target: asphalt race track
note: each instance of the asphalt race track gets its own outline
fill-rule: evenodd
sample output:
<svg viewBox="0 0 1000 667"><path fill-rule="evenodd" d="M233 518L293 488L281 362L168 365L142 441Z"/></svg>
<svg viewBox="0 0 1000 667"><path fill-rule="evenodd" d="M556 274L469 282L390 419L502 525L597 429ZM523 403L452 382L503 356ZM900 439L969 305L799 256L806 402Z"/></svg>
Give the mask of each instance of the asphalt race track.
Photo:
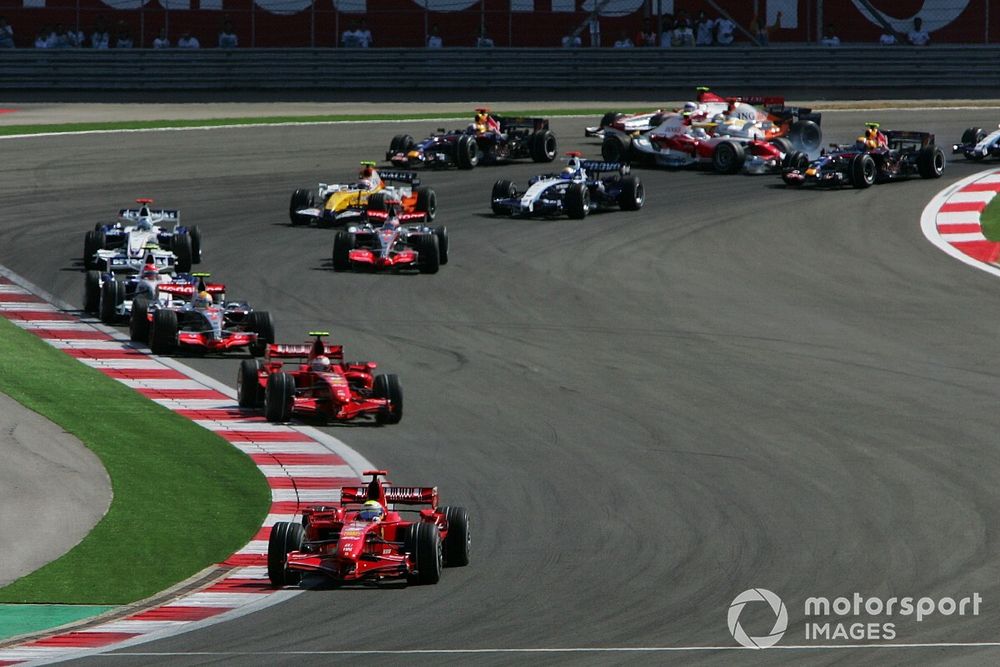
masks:
<svg viewBox="0 0 1000 667"><path fill-rule="evenodd" d="M717 176L707 172L638 170L648 191L642 212L593 215L584 221L495 219L488 213L491 183L503 176L522 182L539 169L531 163L426 174L451 235L451 261L437 276L334 274L330 266L331 230L289 227L286 204L293 188L352 179L359 160L379 158L396 132L425 135L433 122L78 136L5 141L0 187L4 233L0 262L72 304L81 302L83 232L137 196L151 196L203 228L205 269L229 285L229 295L273 312L282 342L304 341L307 329L329 329L351 359L371 359L402 378L406 416L397 427L327 427L403 484L438 484L444 503L467 505L473 516L474 561L428 588L317 589L241 619L131 649L148 654L80 660L85 665L322 664L338 658L323 651L457 649L457 654L344 656L379 663L625 663L666 661L828 663L996 662L997 648L822 649L661 653L465 653L475 649L736 646L725 622L730 601L746 588L767 587L785 599L791 622L782 644L804 644L804 598L843 595L983 596L979 617L892 618L899 643L1000 642L1000 517L997 387L998 282L939 252L920 235L919 215L931 196L948 184L985 167L955 160L938 181L911 180L854 191L786 190L777 177ZM991 111L828 112L823 122L825 141L851 141L871 119L889 128L934 130L947 151L965 127L1000 122ZM598 155L599 141L581 137L592 118L553 121L561 147ZM190 365L232 385L238 365L234 359L189 359ZM764 635L774 620L746 614L743 626Z"/></svg>

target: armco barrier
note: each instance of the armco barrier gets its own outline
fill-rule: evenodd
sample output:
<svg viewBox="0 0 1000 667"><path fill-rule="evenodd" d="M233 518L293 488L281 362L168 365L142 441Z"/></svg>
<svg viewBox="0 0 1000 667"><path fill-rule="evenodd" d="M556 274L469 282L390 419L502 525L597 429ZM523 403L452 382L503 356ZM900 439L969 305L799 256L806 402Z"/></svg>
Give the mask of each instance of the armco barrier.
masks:
<svg viewBox="0 0 1000 667"><path fill-rule="evenodd" d="M803 45L762 48L618 49L273 49L138 50L118 51L18 49L0 52L0 90L66 91L79 90L414 90L462 91L591 90L659 91L685 89L703 82L721 90L746 89L784 91L824 88L868 94L898 90L943 89L958 96L983 97L1000 89L1000 47L982 46L886 47L852 46L829 48Z"/></svg>

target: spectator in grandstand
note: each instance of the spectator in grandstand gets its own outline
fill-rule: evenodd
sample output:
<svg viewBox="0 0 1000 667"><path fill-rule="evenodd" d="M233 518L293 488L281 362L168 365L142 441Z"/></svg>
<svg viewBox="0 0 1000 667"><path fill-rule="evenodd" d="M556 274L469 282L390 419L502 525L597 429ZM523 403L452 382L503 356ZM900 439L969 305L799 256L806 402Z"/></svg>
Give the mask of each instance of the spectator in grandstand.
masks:
<svg viewBox="0 0 1000 667"><path fill-rule="evenodd" d="M200 42L196 37L192 36L190 32L184 32L178 41L177 47L183 49L200 49Z"/></svg>
<svg viewBox="0 0 1000 667"><path fill-rule="evenodd" d="M14 48L15 46L13 35L13 29L9 24L5 16L0 16L0 49L9 48Z"/></svg>
<svg viewBox="0 0 1000 667"><path fill-rule="evenodd" d="M898 44L898 40L895 34L891 32L884 32L880 37L879 41L880 45L885 46L890 46Z"/></svg>
<svg viewBox="0 0 1000 667"><path fill-rule="evenodd" d="M923 29L922 24L923 26L922 18L918 16L913 19L913 29L907 33L907 39L910 44L916 46L927 46L930 42L930 36L928 32Z"/></svg>
<svg viewBox="0 0 1000 667"><path fill-rule="evenodd" d="M833 23L829 23L826 28L821 38L820 43L822 46L835 47L839 46L841 42L840 38L836 34L837 32Z"/></svg>
<svg viewBox="0 0 1000 667"><path fill-rule="evenodd" d="M634 44L630 38L625 30L621 30L618 39L613 43L613 48L630 48L634 47Z"/></svg>
<svg viewBox="0 0 1000 667"><path fill-rule="evenodd" d="M226 19L223 24L220 32L218 36L218 47L227 49L238 47L238 36L234 33L232 24L230 20Z"/></svg>
<svg viewBox="0 0 1000 667"><path fill-rule="evenodd" d="M50 48L63 49L70 48L73 46L71 38L63 24L59 23L52 34L52 38Z"/></svg>
<svg viewBox="0 0 1000 667"><path fill-rule="evenodd" d="M480 32L475 43L475 47L482 48L493 48L495 44L493 39L489 37L484 26Z"/></svg>
<svg viewBox="0 0 1000 667"><path fill-rule="evenodd" d="M691 21L686 10L683 9L678 12L674 26L672 38L672 46L677 47L683 47L694 46L695 42L693 29Z"/></svg>
<svg viewBox="0 0 1000 667"><path fill-rule="evenodd" d="M716 42L718 45L727 46L732 44L734 40L734 33L736 26L735 22L731 19L725 16L715 20L716 36Z"/></svg>
<svg viewBox="0 0 1000 667"><path fill-rule="evenodd" d="M153 45L154 49L163 49L170 48L171 44L169 39L167 36L166 28L161 28L157 36L154 40Z"/></svg>
<svg viewBox="0 0 1000 667"><path fill-rule="evenodd" d="M655 47L657 44L657 35L653 29L650 17L643 20L643 26L641 30L637 32L634 41L635 46L642 47Z"/></svg>
<svg viewBox="0 0 1000 667"><path fill-rule="evenodd" d="M576 48L582 46L582 40L578 34L569 33L562 38L561 42L562 48Z"/></svg>
<svg viewBox="0 0 1000 667"><path fill-rule="evenodd" d="M695 25L695 42L696 46L711 46L714 41L713 36L715 23L712 19L708 18L705 11L701 10L698 15Z"/></svg>
<svg viewBox="0 0 1000 667"><path fill-rule="evenodd" d="M54 34L49 26L43 26L39 31L34 42L34 47L40 49L52 48L52 44L54 43Z"/></svg>
<svg viewBox="0 0 1000 667"><path fill-rule="evenodd" d="M660 23L660 36L659 45L662 47L670 47L672 43L674 24L674 15L667 13L662 15Z"/></svg>
<svg viewBox="0 0 1000 667"><path fill-rule="evenodd" d="M134 47L134 43L129 29L124 21L119 21L117 25L116 36L114 48L119 49L129 49Z"/></svg>
<svg viewBox="0 0 1000 667"><path fill-rule="evenodd" d="M440 37L438 24L434 24L427 39L427 48L443 48L443 43L442 38Z"/></svg>
<svg viewBox="0 0 1000 667"><path fill-rule="evenodd" d="M105 25L103 16L99 15L96 19L93 31L91 35L91 47L95 49L108 49L110 45L110 35Z"/></svg>
<svg viewBox="0 0 1000 667"><path fill-rule="evenodd" d="M358 39L360 48L368 48L373 46L373 36L367 24L366 19L362 18L357 32Z"/></svg>
<svg viewBox="0 0 1000 667"><path fill-rule="evenodd" d="M341 46L348 48L358 48L360 45L360 41L359 32L360 26L357 20L352 23L351 27L343 32L341 38Z"/></svg>

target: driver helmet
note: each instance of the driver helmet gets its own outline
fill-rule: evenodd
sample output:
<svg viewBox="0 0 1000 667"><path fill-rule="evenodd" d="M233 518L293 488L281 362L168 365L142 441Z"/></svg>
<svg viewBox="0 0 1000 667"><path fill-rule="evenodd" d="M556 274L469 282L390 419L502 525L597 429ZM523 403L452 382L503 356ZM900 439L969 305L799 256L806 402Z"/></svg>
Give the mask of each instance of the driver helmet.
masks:
<svg viewBox="0 0 1000 667"><path fill-rule="evenodd" d="M317 372L329 372L331 365L330 359L324 355L320 355L313 359L310 364L310 370Z"/></svg>
<svg viewBox="0 0 1000 667"><path fill-rule="evenodd" d="M486 132L488 128L489 114L484 110L477 110L474 123L473 124L477 133L481 133Z"/></svg>
<svg viewBox="0 0 1000 667"><path fill-rule="evenodd" d="M195 297L193 301L193 308L208 308L212 305L213 301L211 294L206 291L200 291Z"/></svg>
<svg viewBox="0 0 1000 667"><path fill-rule="evenodd" d="M862 150L868 148L868 140L866 135L862 135L857 137L855 144L855 148Z"/></svg>
<svg viewBox="0 0 1000 667"><path fill-rule="evenodd" d="M383 518L385 513L384 510L379 502L374 500L369 500L364 503L361 509L358 513L358 520L363 521L375 522L379 521Z"/></svg>
<svg viewBox="0 0 1000 667"><path fill-rule="evenodd" d="M142 231L149 231L153 229L152 219L148 216L139 216L137 223L137 228Z"/></svg>
<svg viewBox="0 0 1000 667"><path fill-rule="evenodd" d="M683 106L682 111L689 114L694 112L698 110L698 106L697 103L692 102L688 101Z"/></svg>
<svg viewBox="0 0 1000 667"><path fill-rule="evenodd" d="M364 165L359 171L358 178L358 186L366 189L371 187L374 171L372 167L368 165Z"/></svg>
<svg viewBox="0 0 1000 667"><path fill-rule="evenodd" d="M725 124L727 119L725 115L721 113L715 115L712 119L713 123L721 125L721 124Z"/></svg>
<svg viewBox="0 0 1000 667"><path fill-rule="evenodd" d="M140 277L144 280L150 280L154 281L158 280L159 276L159 272L154 264L145 264L141 271Z"/></svg>

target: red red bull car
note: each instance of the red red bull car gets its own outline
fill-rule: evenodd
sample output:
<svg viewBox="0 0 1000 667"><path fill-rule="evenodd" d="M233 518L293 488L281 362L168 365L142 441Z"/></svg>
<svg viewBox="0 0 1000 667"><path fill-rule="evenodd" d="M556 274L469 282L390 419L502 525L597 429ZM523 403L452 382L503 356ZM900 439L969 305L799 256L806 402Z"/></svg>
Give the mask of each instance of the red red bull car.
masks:
<svg viewBox="0 0 1000 667"><path fill-rule="evenodd" d="M373 417L378 424L396 424L402 419L403 395L398 377L394 374L374 374L375 362L344 362L342 346L324 344L323 339L327 332L316 331L308 333L316 339L310 344L293 345L273 344L267 346L264 360L247 359L242 362L237 377L238 402L241 407L256 408L263 406L267 421L286 422L294 415L338 421L348 421L364 417ZM293 367L285 366L283 359L295 359L301 363Z"/></svg>
<svg viewBox="0 0 1000 667"><path fill-rule="evenodd" d="M269 538L267 563L269 579L274 587L298 584L305 573L323 574L338 583L375 583L388 579L403 579L412 584L434 584L438 582L444 566L459 567L469 564L471 541L468 512L462 507L438 505L437 487L405 487L393 485L384 479L386 471L374 470L363 473L372 478L365 486L342 488L340 506L315 506L304 509L302 523L278 522L272 527Z"/></svg>

